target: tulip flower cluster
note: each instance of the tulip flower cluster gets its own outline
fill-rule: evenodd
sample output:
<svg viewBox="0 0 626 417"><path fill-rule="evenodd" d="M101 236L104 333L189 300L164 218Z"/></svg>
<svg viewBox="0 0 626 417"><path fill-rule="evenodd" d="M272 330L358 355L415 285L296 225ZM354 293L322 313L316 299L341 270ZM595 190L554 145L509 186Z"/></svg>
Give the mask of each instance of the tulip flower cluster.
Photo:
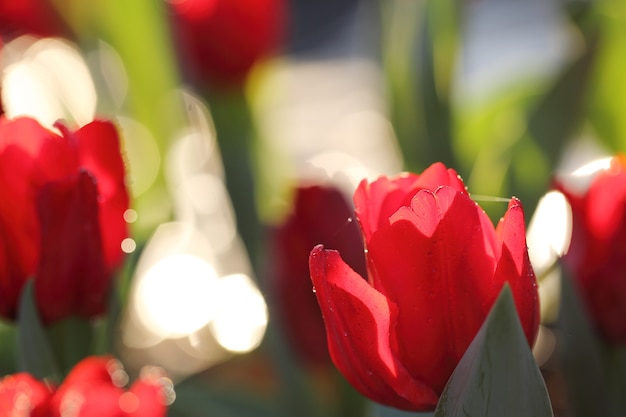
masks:
<svg viewBox="0 0 626 417"><path fill-rule="evenodd" d="M120 244L129 232L123 216L129 205L129 198L125 183L125 173L117 131L111 122L95 121L75 131L57 123L60 135L46 129L33 119L19 118L12 120L0 119L0 193L6 203L0 206L0 316L15 320L21 290L28 279L33 279L39 312L44 322L51 323L70 316L97 317L105 312L113 272L124 259Z"/></svg>
<svg viewBox="0 0 626 417"><path fill-rule="evenodd" d="M389 179L383 176L372 183L363 180L354 194L356 215L364 235L368 274L367 280L348 266L337 251L324 249L320 244L310 254L310 273L326 325L330 354L336 366L356 389L375 401L406 410L433 410L448 379L480 328L505 283L511 287L517 310L528 344L533 345L539 322L537 283L527 253L523 210L519 200L512 198L505 215L496 228L478 205L471 199L456 172L437 162L420 175L408 174Z"/></svg>
<svg viewBox="0 0 626 417"><path fill-rule="evenodd" d="M6 376L0 380L0 416L63 417L67 416L80 417L164 417L166 414L170 383L156 368L148 371L127 390L123 388L128 378L119 362L109 356L93 356L84 359L73 368L60 386L56 387L50 386L47 382L38 380L26 372Z"/></svg>
<svg viewBox="0 0 626 417"><path fill-rule="evenodd" d="M297 48L302 16L317 24L325 5L289 4L289 0L171 0L164 2L95 2L86 7L61 0L0 0L0 55L4 54L4 103L0 107L0 334L15 339L17 350L0 343L0 417L157 417L191 415L298 415L313 402L309 415L351 415L354 401L361 416L367 403L339 398L337 410L325 408L343 394L330 361L359 393L378 404L408 411L435 411L436 415L511 415L547 417L556 414L532 348L538 338L540 319L538 285L527 249L524 208L513 196L496 225L473 199L457 172L437 161L420 174L407 173L360 182L350 202L332 185L298 184L291 212L260 241L261 222L253 202L284 170L267 173L246 162L277 155L294 160L276 162L300 172L306 156L313 166L351 175L366 169L395 169L405 157L408 166L422 165L431 154L477 159L474 179L480 184L496 164L499 177L485 188L494 193L502 183L530 196L550 177L549 166L530 176L525 163L513 158L514 151L555 162L569 138L557 138L546 147L544 135L579 131L553 116L562 103L590 95L594 100L569 107L595 110L584 121L602 136L620 128L595 126L610 119L604 113L618 102L603 87L593 94L561 94L569 88L555 88L534 103L538 111L515 111L526 134L489 124L508 112L450 106L451 97L463 89L437 89L433 77L395 79L410 73L454 73L453 46L470 46L474 39L459 39L440 9L389 2L379 11L386 21L375 31L386 49L403 33L398 45L414 45L414 35L429 30L419 46L424 68L401 68L414 62L397 56L398 46L383 50L384 66L359 53L336 59L339 53L372 49L356 43L372 10L352 0L327 9L346 13L339 40L328 50ZM555 349L538 344L559 366L571 415L626 415L626 155L619 155L582 191L556 184L572 206L572 243L562 260L566 277L572 277L584 308L563 279L558 321L545 326L557 325ZM216 401L203 377L184 380L179 403L172 406L172 383L161 368L145 366L133 383L113 355L93 356L97 352L120 347L119 355L137 370L146 358L186 377L235 352L248 352L263 339L267 323L264 300L254 294L263 319L242 327L229 297L228 278L252 278L262 258L272 316L303 368L283 362L259 379L270 394L286 389L290 409L255 408L245 401ZM121 138L113 121L90 120L101 110L124 113L129 129L141 138L128 137L129 160L137 170L139 229L174 219L192 240L163 242L176 256L145 261L147 249L124 266L136 280L130 290L115 291L115 278L125 261L122 242L134 247L125 217L132 217ZM447 132L456 139L440 147L426 142L419 157L384 129L371 129L381 143L358 143L372 154L353 159L352 133L389 123L384 110L424 101L429 131ZM56 93L52 102L90 109L76 128L62 121L46 127L19 107ZM282 152L275 142L263 142L275 132L300 132L311 120L350 147L305 146ZM589 85L601 87L606 55L586 51L554 86ZM284 45L300 57L283 59L270 88L243 88L255 65ZM199 294L199 308L179 317L175 307L153 320L140 313L172 304L172 287ZM338 83L327 84L326 71L347 71L349 77L359 74L342 90L348 99L328 101ZM397 144L405 151L379 167L369 165L387 139L391 155ZM198 287L182 282L188 259L201 260ZM300 73L315 87L286 95L274 86L299 80ZM332 112L293 111L288 107L309 101L331 104ZM421 132L399 114L391 115L394 132ZM217 339L236 338L240 326L255 340L243 348ZM620 45L610 30L585 45ZM138 317L118 319L110 296ZM84 78L87 94L73 94L73 76ZM392 101L384 102L378 83L388 77ZM245 358L262 366L253 369L267 371L266 352ZM52 47L37 37L60 37L76 40ZM40 52L64 64L49 73ZM389 30L399 22L425 25L414 30ZM367 106L352 111L352 96L364 98ZM149 213L175 189L161 214ZM374 415L385 417L386 408L373 403ZM350 172L342 170L344 153L350 155ZM200 315L198 326L176 326ZM39 88L59 79L44 95ZM306 372L313 384L299 384ZM449 120L459 121L459 129L450 129ZM190 367L181 354L198 361ZM179 181L170 181L172 172L182 174ZM593 40L581 25L580 36ZM394 88L415 83L415 90ZM606 13L590 13L601 21ZM168 318L174 326L158 326ZM424 93L417 101L410 91ZM235 287L233 300L243 294Z"/></svg>

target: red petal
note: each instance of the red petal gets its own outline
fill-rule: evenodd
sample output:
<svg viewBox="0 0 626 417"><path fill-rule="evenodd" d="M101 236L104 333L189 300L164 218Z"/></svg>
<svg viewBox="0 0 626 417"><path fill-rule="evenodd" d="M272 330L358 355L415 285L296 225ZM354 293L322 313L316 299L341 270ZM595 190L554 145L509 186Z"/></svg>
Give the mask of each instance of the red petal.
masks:
<svg viewBox="0 0 626 417"><path fill-rule="evenodd" d="M349 221L353 216L353 211L348 201L339 190L331 187L311 186L298 188L293 210L289 218L279 227L271 229L269 235L268 265L271 269L268 274L271 307L275 310L276 317L287 338L300 358L316 365L330 365L325 329L318 303L312 291L308 265L310 251L317 243L340 251L348 264L356 271L366 275L364 249L357 223Z"/></svg>
<svg viewBox="0 0 626 417"><path fill-rule="evenodd" d="M112 374L117 371L123 370L120 364L111 356L105 355L103 356L90 356L82 360L74 366L63 382L63 386L90 384L112 384Z"/></svg>
<svg viewBox="0 0 626 417"><path fill-rule="evenodd" d="M464 184L455 170L450 168L446 168L442 163L438 162L433 164L422 172L416 185L420 189L425 189L434 191L441 186L447 186L452 188L461 193L467 194L467 192Z"/></svg>
<svg viewBox="0 0 626 417"><path fill-rule="evenodd" d="M119 265L124 255L121 249L121 243L128 235L128 227L123 215L129 207L129 197L125 181L125 171L124 164L120 151L120 142L116 127L109 121L95 121L83 127L73 134L77 137L79 161L80 166L88 171L96 178L99 196L100 212L100 220L106 264L110 269Z"/></svg>
<svg viewBox="0 0 626 417"><path fill-rule="evenodd" d="M70 372L52 398L51 403L53 410L52 417L62 417L66 415L97 417L120 417L124 416L119 406L119 400L124 391L113 383L112 375L122 367L110 356L90 356L80 361Z"/></svg>
<svg viewBox="0 0 626 417"><path fill-rule="evenodd" d="M310 256L311 277L315 286L317 298L324 316L330 353L335 365L357 390L375 401L402 409L413 410L433 409L438 399L433 390L421 381L413 378L397 359L391 349L389 336L395 321L396 307L345 264L336 251L326 250L320 245L313 249Z"/></svg>
<svg viewBox="0 0 626 417"><path fill-rule="evenodd" d="M595 326L602 337L611 344L619 346L626 345L626 310L626 281L624 277L624 255L620 257L612 257L609 262L602 265L586 276L584 282L579 282L579 288L584 298L585 304L594 322Z"/></svg>
<svg viewBox="0 0 626 417"><path fill-rule="evenodd" d="M12 120L0 119L0 193L8 204L0 204L0 246L4 253L0 258L6 259L0 279L0 291L3 295L0 307L0 314L11 319L15 316L16 302L25 280L35 272L39 255L40 239L40 229L36 211L35 199L39 190L45 183L63 178L76 172L77 162L68 143L60 137L42 127L32 118L18 118Z"/></svg>
<svg viewBox="0 0 626 417"><path fill-rule="evenodd" d="M39 217L41 225L41 251L38 270L35 282L35 292L43 321L49 323L75 314L85 317L91 317L104 313L111 280L104 265L98 211L96 186L89 174L83 172L77 176L60 181L50 183L41 190L37 203Z"/></svg>
<svg viewBox="0 0 626 417"><path fill-rule="evenodd" d="M418 176L414 174L405 174L392 179L385 177L381 177L372 183L368 183L367 180L363 180L356 189L354 196L355 211L361 226L366 242L371 236L381 225L386 223L389 217L402 206L410 204L410 199L415 191L415 185L418 180Z"/></svg>
<svg viewBox="0 0 626 417"><path fill-rule="evenodd" d="M20 373L6 376L0 380L0 416L47 416L48 403L53 391L50 388L27 373Z"/></svg>
<svg viewBox="0 0 626 417"><path fill-rule="evenodd" d="M165 403L164 392L164 387L161 381L161 377L165 377L162 372L160 376L158 372L156 374L141 378L134 383L128 393L124 394L127 397L120 400L120 407L127 412L129 417L165 417L167 413L167 407Z"/></svg>
<svg viewBox="0 0 626 417"><path fill-rule="evenodd" d="M626 208L626 172L622 166L618 163L619 159L614 158L609 169L599 174L593 182L585 197L587 230L593 235L594 240L604 243L608 243L618 234L622 232L616 225L622 225Z"/></svg>
<svg viewBox="0 0 626 417"><path fill-rule="evenodd" d="M467 194L465 187L455 170L446 168L442 163L434 163L420 175L406 173L390 179L385 177L381 177L369 185L366 180L361 182L354 195L355 211L362 227L367 242L376 230L386 224L390 216L403 206L409 206L412 198L419 190L426 189L434 192L439 186L448 186L460 192Z"/></svg>
<svg viewBox="0 0 626 417"><path fill-rule="evenodd" d="M376 270L371 279L377 288L398 306L398 319L394 334L400 359L413 376L429 383L436 392L441 392L450 375L485 318L493 300L493 291L490 280L495 269L495 261L485 248L485 234L495 234L492 225L485 229L479 214L479 209L467 195L449 187L441 187L435 192L423 190L416 194L410 207L400 209L391 219L390 225L379 230L371 239L368 255Z"/></svg>
<svg viewBox="0 0 626 417"><path fill-rule="evenodd" d="M528 256L523 208L520 201L514 197L510 202L506 214L497 226L496 233L502 244L501 256L493 280L494 292L499 292L504 282L509 282L512 290L518 314L528 341L532 347L538 330L540 312L536 279Z"/></svg>

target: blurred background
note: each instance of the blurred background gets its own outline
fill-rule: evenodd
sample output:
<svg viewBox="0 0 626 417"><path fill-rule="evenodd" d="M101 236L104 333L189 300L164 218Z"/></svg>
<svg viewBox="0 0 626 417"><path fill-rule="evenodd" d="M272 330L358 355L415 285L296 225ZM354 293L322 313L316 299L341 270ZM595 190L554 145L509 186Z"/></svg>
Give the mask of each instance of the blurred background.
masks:
<svg viewBox="0 0 626 417"><path fill-rule="evenodd" d="M620 0L253 0L0 0L1 112L8 118L29 114L51 129L58 118L77 128L96 118L114 119L121 132L133 202L125 217L133 233L122 245L128 260L118 279L119 306L110 312L116 323L111 346L132 374L148 363L164 367L176 384L177 398L170 408L170 416L373 416L388 412L367 403L336 373L328 359L323 330L308 275L307 254L316 243L361 248L351 208L351 193L362 179L408 171L419 172L438 160L459 171L473 197L496 222L512 194L522 199L530 227L528 243L542 287L542 315L546 325L555 319L558 283L550 267L567 239L567 210L560 197L548 193L556 176L567 176L583 164L626 149L626 118L622 117L626 90L626 3ZM551 356L550 331L544 327L535 351L542 364ZM12 344L0 342L2 374L14 372ZM11 340L12 327L2 324L5 340ZM362 251L355 255L353 269L362 266Z"/></svg>

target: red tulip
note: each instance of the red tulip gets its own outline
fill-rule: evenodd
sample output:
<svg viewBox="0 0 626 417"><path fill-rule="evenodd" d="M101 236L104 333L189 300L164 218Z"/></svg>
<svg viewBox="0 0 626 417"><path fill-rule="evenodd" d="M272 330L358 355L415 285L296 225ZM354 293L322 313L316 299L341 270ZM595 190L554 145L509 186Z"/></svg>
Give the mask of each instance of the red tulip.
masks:
<svg viewBox="0 0 626 417"><path fill-rule="evenodd" d="M24 283L31 277L35 277L35 293L40 314L44 322L49 323L74 315L89 318L104 314L113 271L124 259L120 244L129 233L123 215L129 206L129 199L124 180L125 175L117 131L111 122L95 121L74 132L59 124L60 135L46 129L30 118L20 118L9 120L2 118L0 122L0 193L5 201L0 207L0 316L10 319L15 318L18 301Z"/></svg>
<svg viewBox="0 0 626 417"><path fill-rule="evenodd" d="M52 390L50 387L26 373L20 373L6 376L0 380L0 415L11 417L49 417L49 400L52 394Z"/></svg>
<svg viewBox="0 0 626 417"><path fill-rule="evenodd" d="M285 0L169 0L173 18L173 26L178 38L178 45L184 56L192 66L196 76L212 85L222 86L232 86L241 83L253 65L260 59L272 52L278 47L285 29Z"/></svg>
<svg viewBox="0 0 626 417"><path fill-rule="evenodd" d="M50 0L0 0L0 34L12 38L20 35L29 34L45 37L56 36L67 36L69 33L68 27L62 19Z"/></svg>
<svg viewBox="0 0 626 417"><path fill-rule="evenodd" d="M558 184L557 188L566 195L572 209L572 233L570 246L564 258L565 265L574 279L592 320L600 335L611 344L626 344L626 274L626 155L620 155L612 159L610 168L600 172L593 180L589 188L582 193L569 189L563 184Z"/></svg>
<svg viewBox="0 0 626 417"><path fill-rule="evenodd" d="M93 356L82 360L70 372L58 389L51 387L24 373L7 376L0 381L0 415L12 417L139 417L164 417L167 412L164 393L164 386L159 378L154 375L139 379L127 391L124 387L127 376L120 364L110 356Z"/></svg>
<svg viewBox="0 0 626 417"><path fill-rule="evenodd" d="M341 251L349 265L364 275L366 271L361 238L357 224L351 221L353 214L353 209L344 196L338 189L327 186L317 186L297 187L293 210L283 224L271 231L270 238L269 265L273 269L269 275L272 298L270 302L276 310L277 318L289 342L300 359L313 365L322 365L330 362L326 341L326 334L318 303L311 289L311 282L309 276L308 259L311 249L318 244Z"/></svg>
<svg viewBox="0 0 626 417"><path fill-rule="evenodd" d="M383 177L372 183L362 181L355 193L356 214L364 234L369 280L365 280L344 262L337 251L316 247L310 254L310 271L327 329L329 350L334 363L355 388L374 401L405 410L432 410L449 377L485 319L506 281L511 286L519 315L529 344L534 343L539 322L539 311L536 281L527 253L523 210L520 201L513 198L504 217L495 229L486 214L470 197L455 171L437 162L420 175L407 174L391 179Z"/></svg>
<svg viewBox="0 0 626 417"><path fill-rule="evenodd" d="M76 365L56 391L50 400L51 417L61 417L68 415L79 417L162 417L166 415L167 410L161 384L158 379L139 379L128 390L124 389L126 375L120 363L109 356L97 357L93 356L84 359Z"/></svg>

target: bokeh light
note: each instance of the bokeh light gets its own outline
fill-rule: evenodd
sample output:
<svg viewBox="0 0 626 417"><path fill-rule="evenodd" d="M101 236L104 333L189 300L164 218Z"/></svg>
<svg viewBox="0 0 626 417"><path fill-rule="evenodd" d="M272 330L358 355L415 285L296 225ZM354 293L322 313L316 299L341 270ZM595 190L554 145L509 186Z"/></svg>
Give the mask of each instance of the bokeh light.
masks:
<svg viewBox="0 0 626 417"><path fill-rule="evenodd" d="M259 345L264 335L268 319L267 307L262 295L249 277L243 274L235 274L221 278L219 285L219 302L216 307L216 315L211 324L211 328L218 342L222 346L230 351L241 353L251 351Z"/></svg>
<svg viewBox="0 0 626 417"><path fill-rule="evenodd" d="M217 281L217 276L213 267L203 259L187 254L177 254L165 258L157 262L141 277L137 287L136 306L141 318L151 330L163 336L177 336L190 334L206 324L213 318L216 301L218 300Z"/></svg>
<svg viewBox="0 0 626 417"><path fill-rule="evenodd" d="M64 40L49 38L40 39L21 37L4 46L3 51L2 101L7 117L13 118L22 115L28 115L37 119L43 124L51 128L58 119L64 119L82 125L94 119L97 101L96 90L89 70L82 56L74 45Z"/></svg>

